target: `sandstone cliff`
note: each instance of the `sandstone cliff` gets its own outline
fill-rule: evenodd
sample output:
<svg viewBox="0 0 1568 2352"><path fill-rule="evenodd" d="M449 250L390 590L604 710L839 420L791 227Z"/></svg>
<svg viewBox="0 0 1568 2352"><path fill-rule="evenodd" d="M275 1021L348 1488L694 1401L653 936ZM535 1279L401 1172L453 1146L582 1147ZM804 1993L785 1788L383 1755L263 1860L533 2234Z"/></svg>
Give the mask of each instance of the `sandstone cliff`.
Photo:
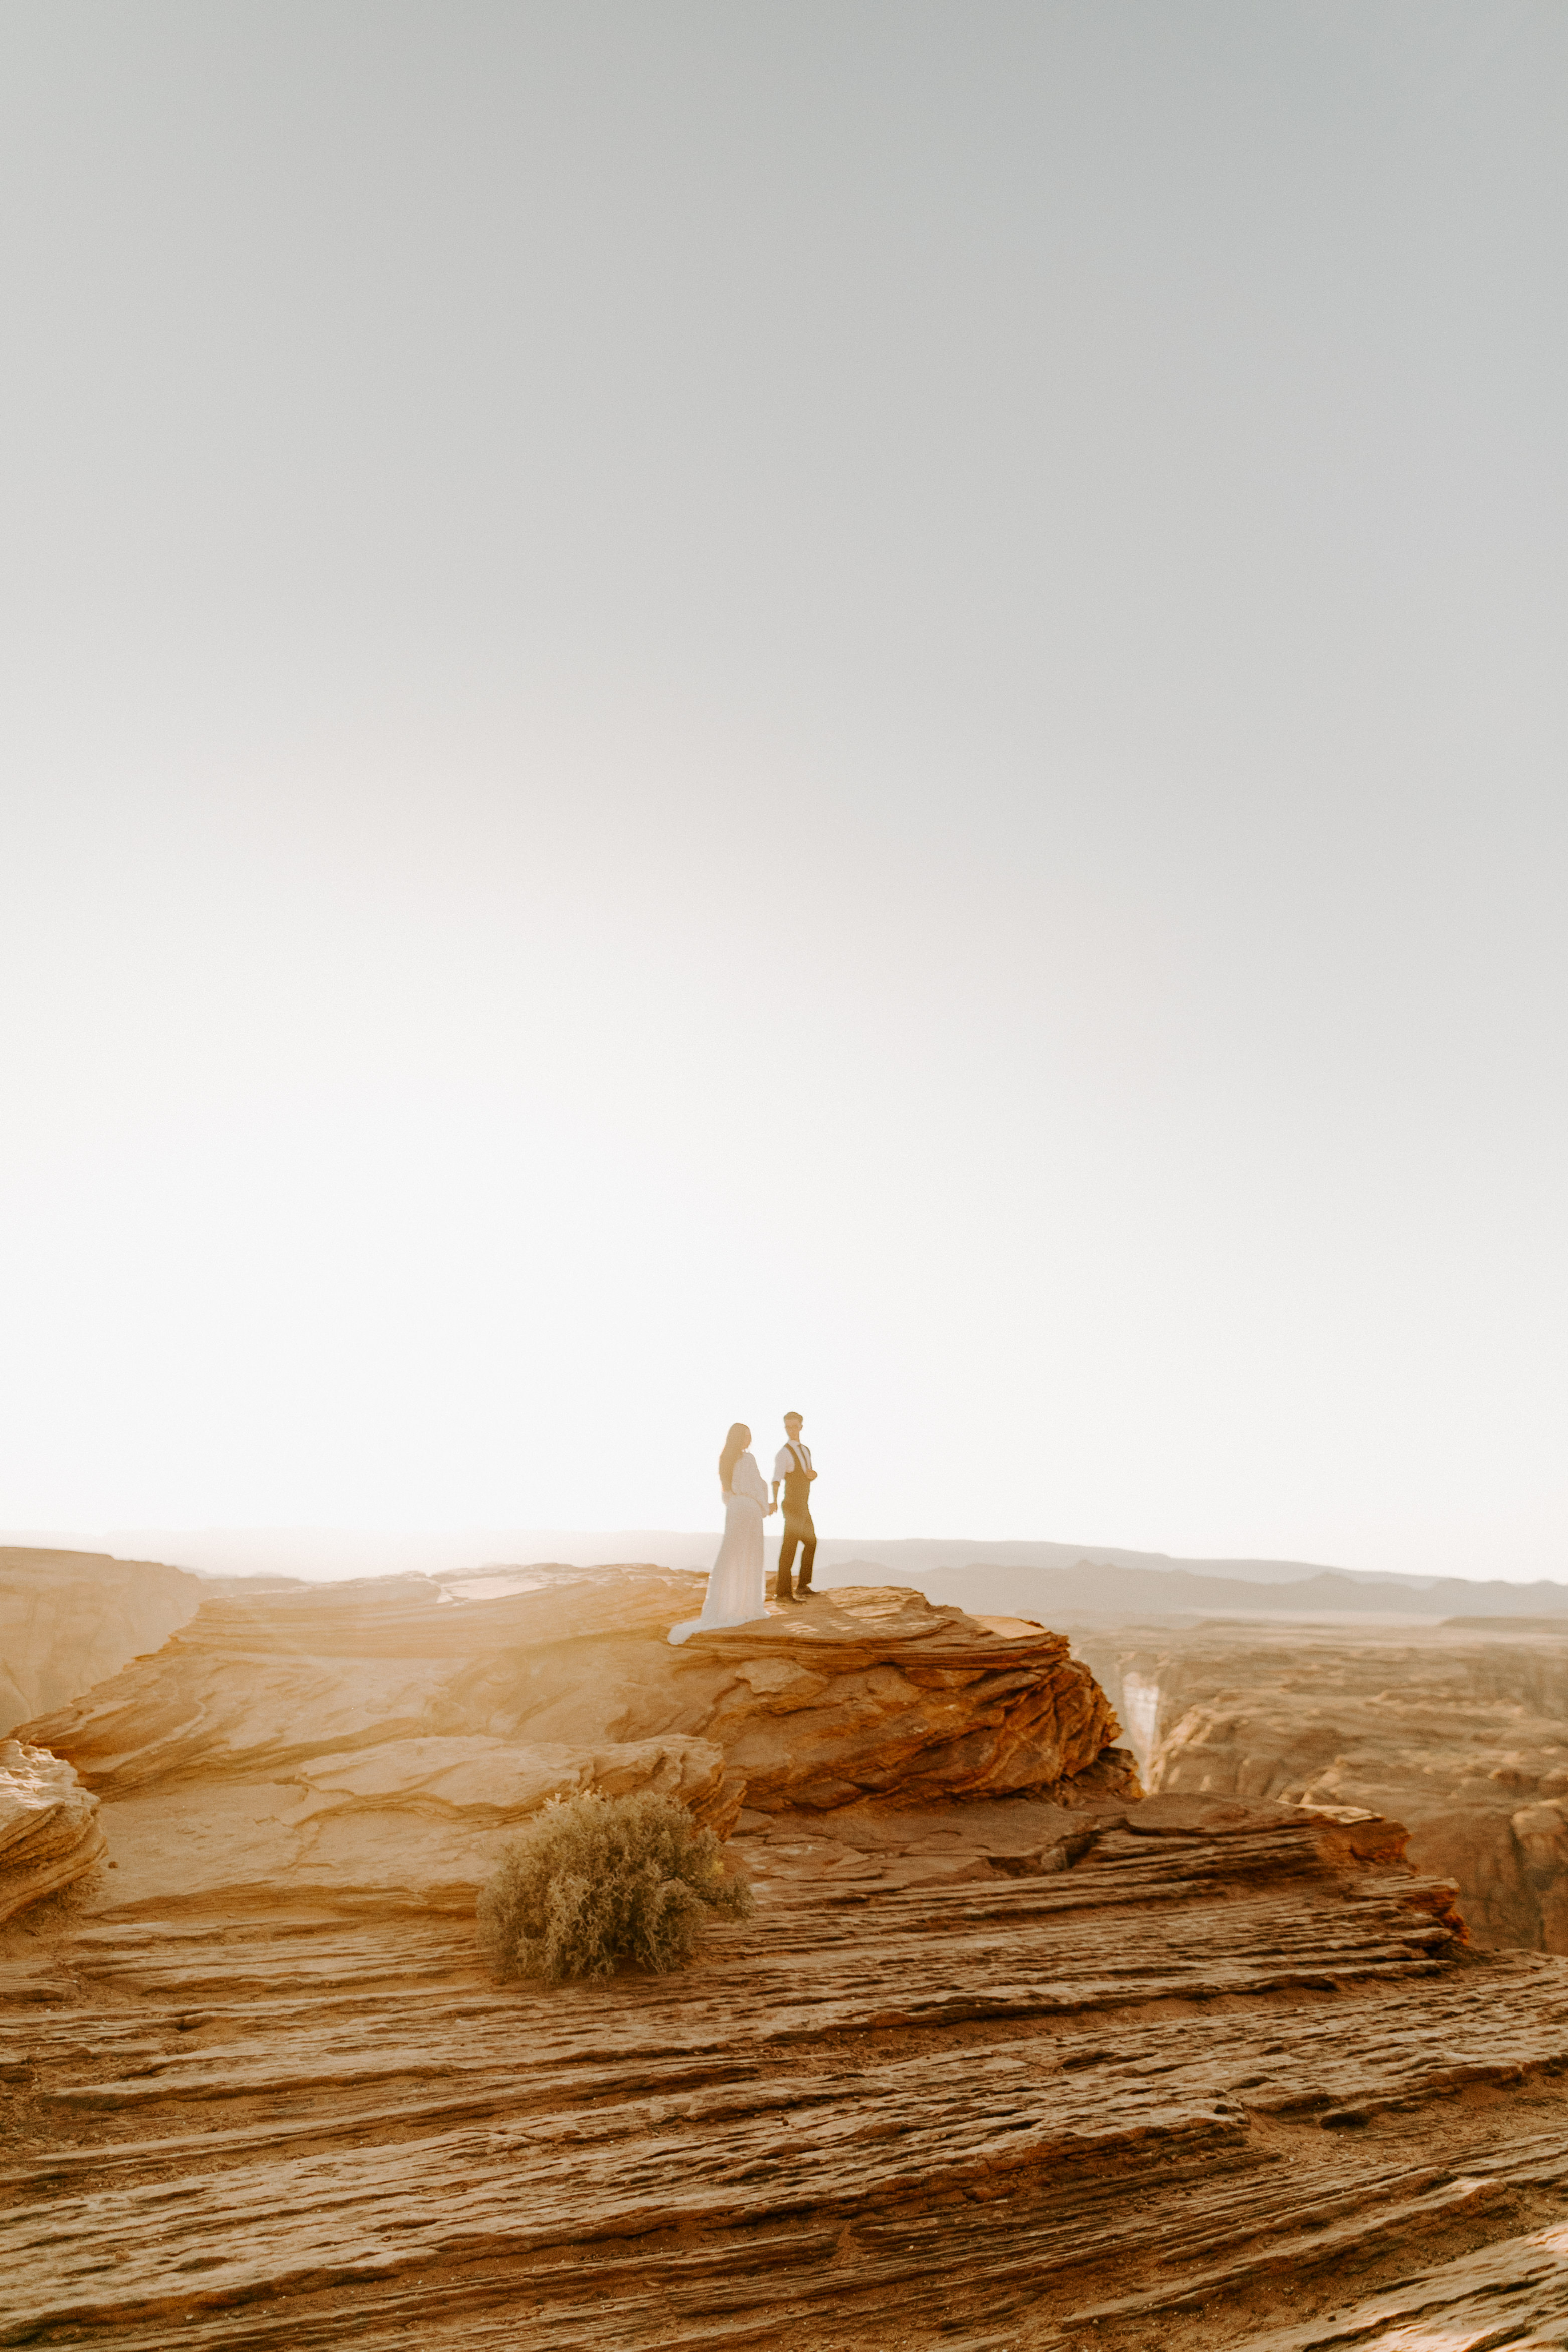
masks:
<svg viewBox="0 0 1568 2352"><path fill-rule="evenodd" d="M193 1616L207 1589L197 1576L161 1563L59 1550L0 1548L0 1735L65 1703L162 1643Z"/></svg>

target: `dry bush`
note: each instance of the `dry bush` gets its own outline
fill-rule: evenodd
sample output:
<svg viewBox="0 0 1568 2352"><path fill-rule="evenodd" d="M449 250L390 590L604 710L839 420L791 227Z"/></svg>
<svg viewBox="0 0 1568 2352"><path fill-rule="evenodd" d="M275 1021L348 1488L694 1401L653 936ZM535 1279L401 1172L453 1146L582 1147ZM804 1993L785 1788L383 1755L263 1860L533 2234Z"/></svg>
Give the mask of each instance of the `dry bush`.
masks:
<svg viewBox="0 0 1568 2352"><path fill-rule="evenodd" d="M709 1909L746 1917L754 1907L747 1885L725 1877L721 1843L679 1802L650 1790L614 1799L590 1792L549 1803L507 1848L478 1899L479 1944L504 1977L565 1979L607 1976L626 1960L660 1974L690 1964L703 1919Z"/></svg>

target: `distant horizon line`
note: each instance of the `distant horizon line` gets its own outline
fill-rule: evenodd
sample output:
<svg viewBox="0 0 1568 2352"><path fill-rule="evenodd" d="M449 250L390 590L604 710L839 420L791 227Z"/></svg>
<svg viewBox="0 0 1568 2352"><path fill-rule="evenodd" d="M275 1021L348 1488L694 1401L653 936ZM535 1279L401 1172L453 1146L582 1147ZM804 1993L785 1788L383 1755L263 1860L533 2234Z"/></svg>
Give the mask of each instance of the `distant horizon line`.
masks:
<svg viewBox="0 0 1568 2352"><path fill-rule="evenodd" d="M545 1527L492 1521L402 1528L339 1522L200 1522L0 1529L0 1548L105 1551L110 1556L150 1559L165 1548L277 1546L285 1551L313 1543L352 1550L382 1545L392 1550L485 1543L577 1543L603 1548L656 1543L706 1550L718 1540L715 1528ZM1430 1588L1444 1583L1561 1586L1567 1579L1540 1571L1531 1574L1353 1569L1330 1563L1261 1553L1179 1554L1159 1549L1040 1537L921 1536L824 1536L818 1546L823 1568L841 1567L865 1553L910 1547L969 1553L969 1558L926 1564L948 1570L1008 1564L1055 1573L1076 1565L1144 1567L1160 1564L1173 1570L1267 1570L1273 1574L1239 1580L1274 1584L1329 1574L1354 1581ZM446 1571L549 1565L546 1554L528 1559L471 1556L444 1562ZM163 1563L207 1575L274 1572L301 1574L298 1562L277 1562L276 1570L168 1559ZM1000 1562L982 1557L1000 1550L1050 1552L1056 1559ZM340 1556L338 1566L317 1565L314 1576L327 1581L354 1571ZM605 1559L573 1565L612 1564L613 1548ZM664 1564L695 1568L707 1563L695 1560ZM408 1564L406 1572L436 1572Z"/></svg>
<svg viewBox="0 0 1568 2352"><path fill-rule="evenodd" d="M686 1528L646 1523L621 1527L490 1521L436 1523L408 1527L325 1521L239 1523L207 1520L127 1523L93 1527L0 1529L0 1547L60 1541L67 1538L204 1537L253 1539L328 1538L409 1543L495 1536L542 1538L578 1537L605 1539L636 1537L668 1537L682 1541L718 1541L719 1527ZM1087 1559L1110 1552L1139 1559L1167 1559L1179 1566L1231 1560L1302 1569L1309 1572L1368 1577L1420 1575L1420 1571L1361 1570L1264 1552L1179 1554L1154 1548L1036 1536L982 1536L923 1532L905 1535L837 1535L821 1540L833 1545L915 1543L982 1547L1023 1546L1077 1553Z"/></svg>

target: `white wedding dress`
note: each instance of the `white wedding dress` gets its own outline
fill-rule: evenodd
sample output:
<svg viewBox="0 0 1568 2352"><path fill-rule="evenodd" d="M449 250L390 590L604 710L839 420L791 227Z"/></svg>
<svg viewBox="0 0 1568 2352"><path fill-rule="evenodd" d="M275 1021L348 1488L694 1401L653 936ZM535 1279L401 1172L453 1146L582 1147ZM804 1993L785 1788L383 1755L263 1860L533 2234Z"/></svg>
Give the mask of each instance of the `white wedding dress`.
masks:
<svg viewBox="0 0 1568 2352"><path fill-rule="evenodd" d="M674 1626L667 1639L678 1646L699 1631L747 1622L766 1615L763 1529L768 1491L751 1452L742 1453L732 1473L731 1492L725 1498L726 1518L724 1536L710 1575L700 1617Z"/></svg>

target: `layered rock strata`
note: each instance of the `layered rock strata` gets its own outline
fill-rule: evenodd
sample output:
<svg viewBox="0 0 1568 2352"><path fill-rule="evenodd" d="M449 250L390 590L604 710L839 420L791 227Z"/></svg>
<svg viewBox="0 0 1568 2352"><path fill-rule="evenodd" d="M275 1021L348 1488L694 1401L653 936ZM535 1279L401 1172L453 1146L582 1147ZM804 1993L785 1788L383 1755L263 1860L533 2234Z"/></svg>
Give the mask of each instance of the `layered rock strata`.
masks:
<svg viewBox="0 0 1568 2352"><path fill-rule="evenodd" d="M1563 2262L1539 2242L1568 2220L1568 1969L1521 1955L1468 1963L1445 1887L1388 1867L1388 1825L1317 1828L1295 1809L1171 1799L1085 1811L1025 1799L891 1811L883 1803L742 1814L734 1843L758 1888L758 1917L712 1928L690 1973L556 1990L496 1986L475 1963L471 1928L453 1919L354 1922L308 1905L174 1919L136 1909L36 1939L35 2004L0 2028L0 2074L10 2084L0 2342L56 2341L137 2352L382 2352L413 2342L439 2352L638 2352L800 2341L816 2352L1174 2347L1414 2343L1399 2314L1488 2311L1495 2343L1500 2278L1527 2315L1563 2314ZM1394 2313L1381 2340L1355 2314Z"/></svg>
<svg viewBox="0 0 1568 2352"><path fill-rule="evenodd" d="M81 1787L72 1767L46 1751L9 1738L0 1741L0 1922L83 1877L104 1853L106 1843L98 1821L99 1801Z"/></svg>
<svg viewBox="0 0 1568 2352"><path fill-rule="evenodd" d="M62 1705L146 1653L155 1650L195 1612L206 1589L197 1576L163 1564L61 1550L0 1548L0 1734Z"/></svg>
<svg viewBox="0 0 1568 2352"><path fill-rule="evenodd" d="M696 1611L702 1579L649 1568L535 1570L466 1600L423 1578L213 1599L163 1649L27 1729L29 1738L68 1759L105 1803L120 1903L204 1902L214 1889L270 1902L278 1889L354 1904L469 1906L513 1825L553 1795L580 1789L668 1789L723 1832L740 1808L837 1810L879 1797L903 1804L1023 1791L1072 1804L1110 1801L1138 1788L1103 1694L1061 1638L1034 1626L983 1623L900 1590L850 1591L672 1648L669 1627Z"/></svg>
<svg viewBox="0 0 1568 2352"><path fill-rule="evenodd" d="M1408 1823L1412 1860L1456 1880L1471 1933L1483 1945L1568 1953L1568 1629L1554 1620L1530 1626L1463 1621L1424 1630L1210 1624L1191 1631L1080 1634L1076 1646L1106 1682L1144 1742L1150 1787L1166 1790L1366 1808Z"/></svg>
<svg viewBox="0 0 1568 2352"><path fill-rule="evenodd" d="M0 1928L1 2343L68 2343L127 2352L704 2352L797 2340L820 2352L1145 2352L1552 2341L1568 2311L1568 1966L1547 1956L1474 1954L1445 1880L1410 1873L1398 1824L1354 1804L1301 1805L1172 1789L1141 1801L1103 1695L1056 1636L869 1589L670 1650L701 1580L645 1570L542 1574L448 1601L422 1580L215 1601L162 1650L40 1726L101 1799L112 1864L72 1906L34 1906ZM724 1826L758 1900L753 1921L714 1923L689 1973L554 1989L496 1985L476 1957L472 1888L513 1824L559 1789L663 1785Z"/></svg>

